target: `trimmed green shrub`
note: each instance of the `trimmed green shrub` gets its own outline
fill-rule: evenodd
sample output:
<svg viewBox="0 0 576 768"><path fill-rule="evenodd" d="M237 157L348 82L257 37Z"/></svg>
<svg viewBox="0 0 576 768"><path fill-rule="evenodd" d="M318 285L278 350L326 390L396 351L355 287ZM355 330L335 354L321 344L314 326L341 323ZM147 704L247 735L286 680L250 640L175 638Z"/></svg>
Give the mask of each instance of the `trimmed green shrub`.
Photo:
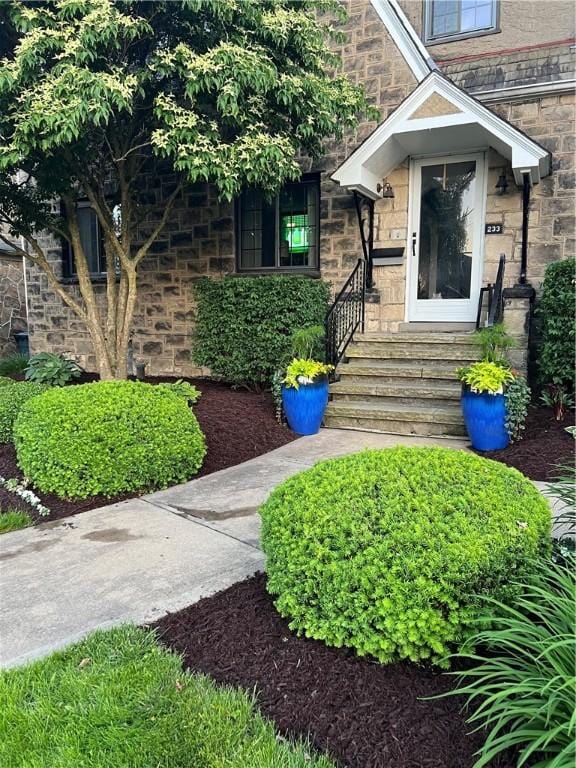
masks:
<svg viewBox="0 0 576 768"><path fill-rule="evenodd" d="M228 277L219 280L206 278L197 281L194 288L197 305L196 323L193 338L193 359L196 364L210 368L214 376L236 385L259 387L270 383L274 372L290 354L292 336L295 330L308 326L323 324L327 308L329 289L327 283L302 276L263 276L242 278Z"/></svg>
<svg viewBox="0 0 576 768"><path fill-rule="evenodd" d="M361 655L369 654L384 663L399 659L429 659L438 663L469 634L479 607L479 595L488 595L506 601L514 595L510 582L527 574L532 558L549 549L551 520L548 504L531 482L516 470L466 452L440 448L398 448L368 451L324 462L292 478L275 489L260 511L263 521L262 544L267 557L268 588L281 615L290 619L290 628L331 645L352 647Z"/></svg>
<svg viewBox="0 0 576 768"><path fill-rule="evenodd" d="M185 397L165 387L130 381L114 381L51 389L24 406L15 424L14 435L19 466L41 491L54 493L63 498L84 498L98 494L110 495L167 486L188 480L200 467L206 451L204 437Z"/></svg>
<svg viewBox="0 0 576 768"><path fill-rule="evenodd" d="M46 391L48 386L31 382L17 381L11 380L8 382L2 381L0 388L0 443L10 442L13 438L13 431L14 423L24 403Z"/></svg>
<svg viewBox="0 0 576 768"><path fill-rule="evenodd" d="M574 393L575 383L576 320L574 310L576 303L576 263L573 258L563 261L551 263L546 269L541 296L537 313L541 320L541 343L538 360L540 378L542 385L558 385Z"/></svg>

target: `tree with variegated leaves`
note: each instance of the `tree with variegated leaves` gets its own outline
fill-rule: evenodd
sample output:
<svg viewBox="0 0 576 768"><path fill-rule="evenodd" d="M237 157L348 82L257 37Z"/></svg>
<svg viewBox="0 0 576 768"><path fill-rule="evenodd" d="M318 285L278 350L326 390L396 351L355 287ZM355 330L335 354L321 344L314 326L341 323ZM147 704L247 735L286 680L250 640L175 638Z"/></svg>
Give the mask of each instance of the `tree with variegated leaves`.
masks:
<svg viewBox="0 0 576 768"><path fill-rule="evenodd" d="M300 175L299 154L318 155L326 138L341 136L368 109L364 93L339 73L330 45L338 39L342 10L336 0L186 0L155 2L128 0L49 0L39 3L16 1L2 6L0 14L0 240L22 238L22 253L46 274L51 289L86 324L102 379L123 378L127 376L127 353L137 295L139 266L164 228L178 199L190 183L205 182L215 185L221 199L230 201L246 188L255 186L271 194ZM105 247L107 272L105 302L98 300L81 239L77 209L78 200L87 200L98 218ZM73 254L79 289L61 283L45 250L41 230L69 242ZM174 180L169 195L158 205L150 204L142 194L147 177L168 172Z"/></svg>

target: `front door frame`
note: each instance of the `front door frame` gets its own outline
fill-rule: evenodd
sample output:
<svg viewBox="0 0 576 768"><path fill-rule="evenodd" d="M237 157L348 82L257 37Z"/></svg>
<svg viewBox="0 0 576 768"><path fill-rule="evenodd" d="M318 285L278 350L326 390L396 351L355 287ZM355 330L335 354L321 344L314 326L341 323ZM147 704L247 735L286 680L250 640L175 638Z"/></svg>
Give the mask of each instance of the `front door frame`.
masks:
<svg viewBox="0 0 576 768"><path fill-rule="evenodd" d="M483 149L468 153L416 156L410 158L409 186L408 235L406 269L406 303L405 318L407 322L475 322L476 318L479 293L483 282L488 168L487 169L488 151ZM432 299L422 300L417 298L420 209L421 179L420 169L424 166L445 163L466 162L476 160L476 208L481 213L475 222L474 238L475 250L473 256L471 278L470 296L469 300L455 299Z"/></svg>

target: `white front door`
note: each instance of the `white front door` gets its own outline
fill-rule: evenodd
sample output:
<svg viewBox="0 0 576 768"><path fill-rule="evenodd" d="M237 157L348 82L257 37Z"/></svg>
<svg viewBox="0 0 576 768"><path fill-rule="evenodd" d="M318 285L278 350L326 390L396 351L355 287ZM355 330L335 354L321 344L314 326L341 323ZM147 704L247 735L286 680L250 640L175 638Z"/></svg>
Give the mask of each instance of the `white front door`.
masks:
<svg viewBox="0 0 576 768"><path fill-rule="evenodd" d="M411 166L411 186L409 248L407 280L408 305L407 316L408 321L475 322L483 269L484 231L486 188L485 156L483 152L461 156L435 157L413 160Z"/></svg>

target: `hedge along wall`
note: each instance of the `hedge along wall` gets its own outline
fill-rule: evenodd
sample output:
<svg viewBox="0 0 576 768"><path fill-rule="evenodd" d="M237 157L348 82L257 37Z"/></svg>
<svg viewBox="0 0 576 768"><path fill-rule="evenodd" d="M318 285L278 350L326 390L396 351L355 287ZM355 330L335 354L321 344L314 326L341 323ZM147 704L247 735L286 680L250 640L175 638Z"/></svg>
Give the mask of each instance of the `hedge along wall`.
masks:
<svg viewBox="0 0 576 768"><path fill-rule="evenodd" d="M541 342L538 357L540 383L545 386L550 384L565 386L570 392L575 390L575 361L576 327L575 309L576 303L576 259L568 259L552 263L547 267L542 287L542 293L537 313L541 324Z"/></svg>
<svg viewBox="0 0 576 768"><path fill-rule="evenodd" d="M195 364L210 368L214 376L233 384L258 388L269 383L274 372L290 351L290 338L294 330L311 325L323 324L328 304L329 286L323 281L302 276L276 276L243 277L227 277L220 279L203 278L196 283L194 289L197 306L197 314L193 342L192 356Z"/></svg>

